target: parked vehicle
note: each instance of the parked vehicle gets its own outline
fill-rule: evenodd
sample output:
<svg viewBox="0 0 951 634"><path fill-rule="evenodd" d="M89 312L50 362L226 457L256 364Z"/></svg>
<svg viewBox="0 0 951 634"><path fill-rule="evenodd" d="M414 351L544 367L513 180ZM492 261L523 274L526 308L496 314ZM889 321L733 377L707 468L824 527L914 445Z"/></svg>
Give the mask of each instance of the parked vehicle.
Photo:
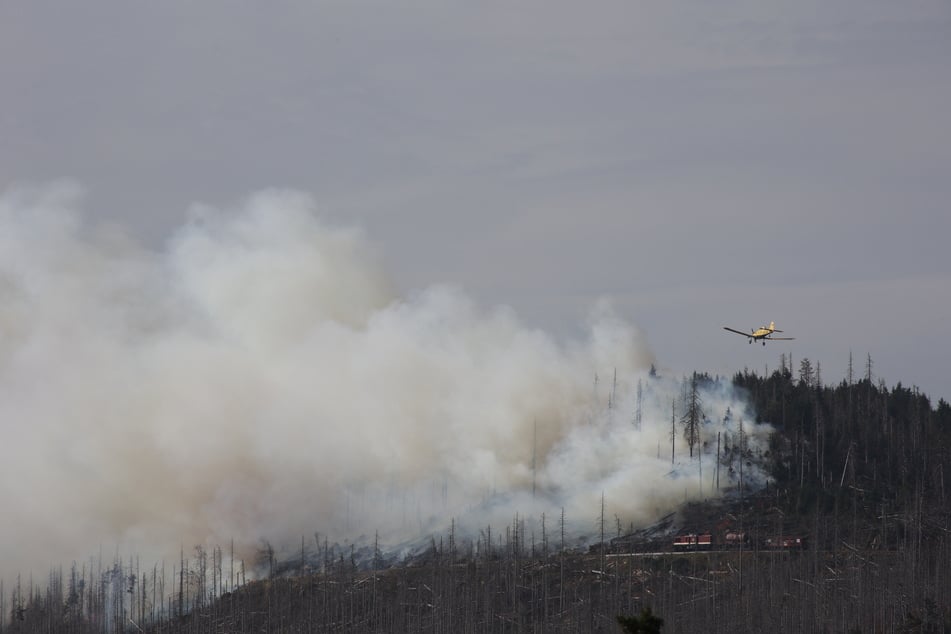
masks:
<svg viewBox="0 0 951 634"><path fill-rule="evenodd" d="M692 533L675 536L672 546L674 550L709 550L713 548L714 542L713 535L709 533L698 534Z"/></svg>
<svg viewBox="0 0 951 634"><path fill-rule="evenodd" d="M752 546L749 536L746 532L738 531L728 531L718 538L715 533L706 532L702 533L686 533L675 536L671 544L673 551L722 550L745 548L751 548ZM794 536L772 537L764 539L761 543L762 548L767 549L800 550L807 548L807 540L804 536Z"/></svg>

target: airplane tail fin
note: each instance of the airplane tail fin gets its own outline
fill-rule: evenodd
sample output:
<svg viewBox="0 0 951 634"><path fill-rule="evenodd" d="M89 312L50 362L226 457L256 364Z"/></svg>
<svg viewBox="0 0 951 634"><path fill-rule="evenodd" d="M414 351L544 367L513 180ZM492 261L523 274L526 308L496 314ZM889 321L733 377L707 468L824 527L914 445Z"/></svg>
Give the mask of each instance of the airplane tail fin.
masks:
<svg viewBox="0 0 951 634"><path fill-rule="evenodd" d="M784 332L775 328L775 324L772 320L769 325L769 330L773 332Z"/></svg>

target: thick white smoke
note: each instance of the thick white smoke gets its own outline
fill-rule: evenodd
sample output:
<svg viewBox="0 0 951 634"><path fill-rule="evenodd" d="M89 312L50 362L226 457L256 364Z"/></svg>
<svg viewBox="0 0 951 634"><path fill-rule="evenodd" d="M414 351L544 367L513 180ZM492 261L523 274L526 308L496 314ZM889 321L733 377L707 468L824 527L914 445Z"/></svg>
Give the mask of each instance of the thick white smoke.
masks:
<svg viewBox="0 0 951 634"><path fill-rule="evenodd" d="M102 548L159 557L196 545L292 543L318 532L340 541L375 532L390 543L441 530L453 520L472 531L522 515L564 516L577 530L593 532L603 496L608 515L626 523L647 521L687 499L712 496L713 459L708 445L708 467L688 459L679 424L675 466L671 465L671 406L682 393L681 381L647 377L652 358L635 327L596 306L584 341L563 343L525 326L507 308L481 309L457 289L437 285L403 298L394 294L360 231L329 227L319 219L308 196L292 192L261 192L236 209L197 208L160 253L144 249L115 228L89 226L79 212L77 191L67 185L8 192L0 198L0 430L4 455L0 463L0 575L83 559ZM745 419L751 447L762 447L766 429L754 426L742 400L722 386L703 392L707 441L720 430L737 436L739 420Z"/></svg>

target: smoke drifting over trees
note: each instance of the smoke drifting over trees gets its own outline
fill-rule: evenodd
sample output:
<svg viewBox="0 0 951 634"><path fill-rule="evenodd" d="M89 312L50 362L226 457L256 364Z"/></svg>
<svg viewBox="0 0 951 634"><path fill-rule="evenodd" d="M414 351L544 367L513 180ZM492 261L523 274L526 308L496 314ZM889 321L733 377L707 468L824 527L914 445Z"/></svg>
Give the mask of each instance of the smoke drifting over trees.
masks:
<svg viewBox="0 0 951 634"><path fill-rule="evenodd" d="M160 252L144 249L115 227L91 226L82 219L79 191L67 184L40 189L10 191L0 197L0 428L6 450L0 469L2 575L84 558L102 548L158 558L175 556L181 546L234 544L249 553L261 539L292 544L316 532L334 539L356 539L359 530L392 544L443 529L452 520L460 533L508 523L513 515L563 517L578 530L591 533L603 503L619 522L644 522L688 499L715 496L713 459L718 431L734 437L752 456L765 448L766 426L756 426L744 400L722 382L700 386L705 418L692 461L678 429L675 465L671 466L671 407L682 391L680 378L648 377L653 359L638 331L602 305L594 308L585 340L562 342L520 323L508 308L479 308L459 289L435 285L400 297L390 288L380 259L360 231L323 225L309 197L295 192L263 191L232 210L197 207ZM754 462L744 476L752 481L764 477ZM595 380L616 373L616 383Z"/></svg>

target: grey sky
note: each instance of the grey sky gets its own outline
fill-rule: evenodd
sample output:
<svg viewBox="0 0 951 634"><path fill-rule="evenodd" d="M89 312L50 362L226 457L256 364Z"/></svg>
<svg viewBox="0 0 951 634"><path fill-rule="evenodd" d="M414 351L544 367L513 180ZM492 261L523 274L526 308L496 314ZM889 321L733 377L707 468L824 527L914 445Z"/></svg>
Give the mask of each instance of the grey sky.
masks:
<svg viewBox="0 0 951 634"><path fill-rule="evenodd" d="M842 380L851 350L858 375L870 353L876 378L917 385L934 398L951 398L947 325L951 316L951 124L951 6L946 2L564 2L162 2L94 1L79 3L14 0L0 6L0 189L69 178L86 188L85 211L96 221L116 222L158 249L196 201L225 207L265 187L288 187L312 194L329 223L362 227L378 246L396 284L406 292L444 282L456 284L484 305L510 304L524 323L570 338L598 297L611 297L618 312L642 329L660 367L677 372L776 368L782 352L819 362L826 382ZM723 325L746 329L772 320L798 339L762 349L721 330Z"/></svg>

